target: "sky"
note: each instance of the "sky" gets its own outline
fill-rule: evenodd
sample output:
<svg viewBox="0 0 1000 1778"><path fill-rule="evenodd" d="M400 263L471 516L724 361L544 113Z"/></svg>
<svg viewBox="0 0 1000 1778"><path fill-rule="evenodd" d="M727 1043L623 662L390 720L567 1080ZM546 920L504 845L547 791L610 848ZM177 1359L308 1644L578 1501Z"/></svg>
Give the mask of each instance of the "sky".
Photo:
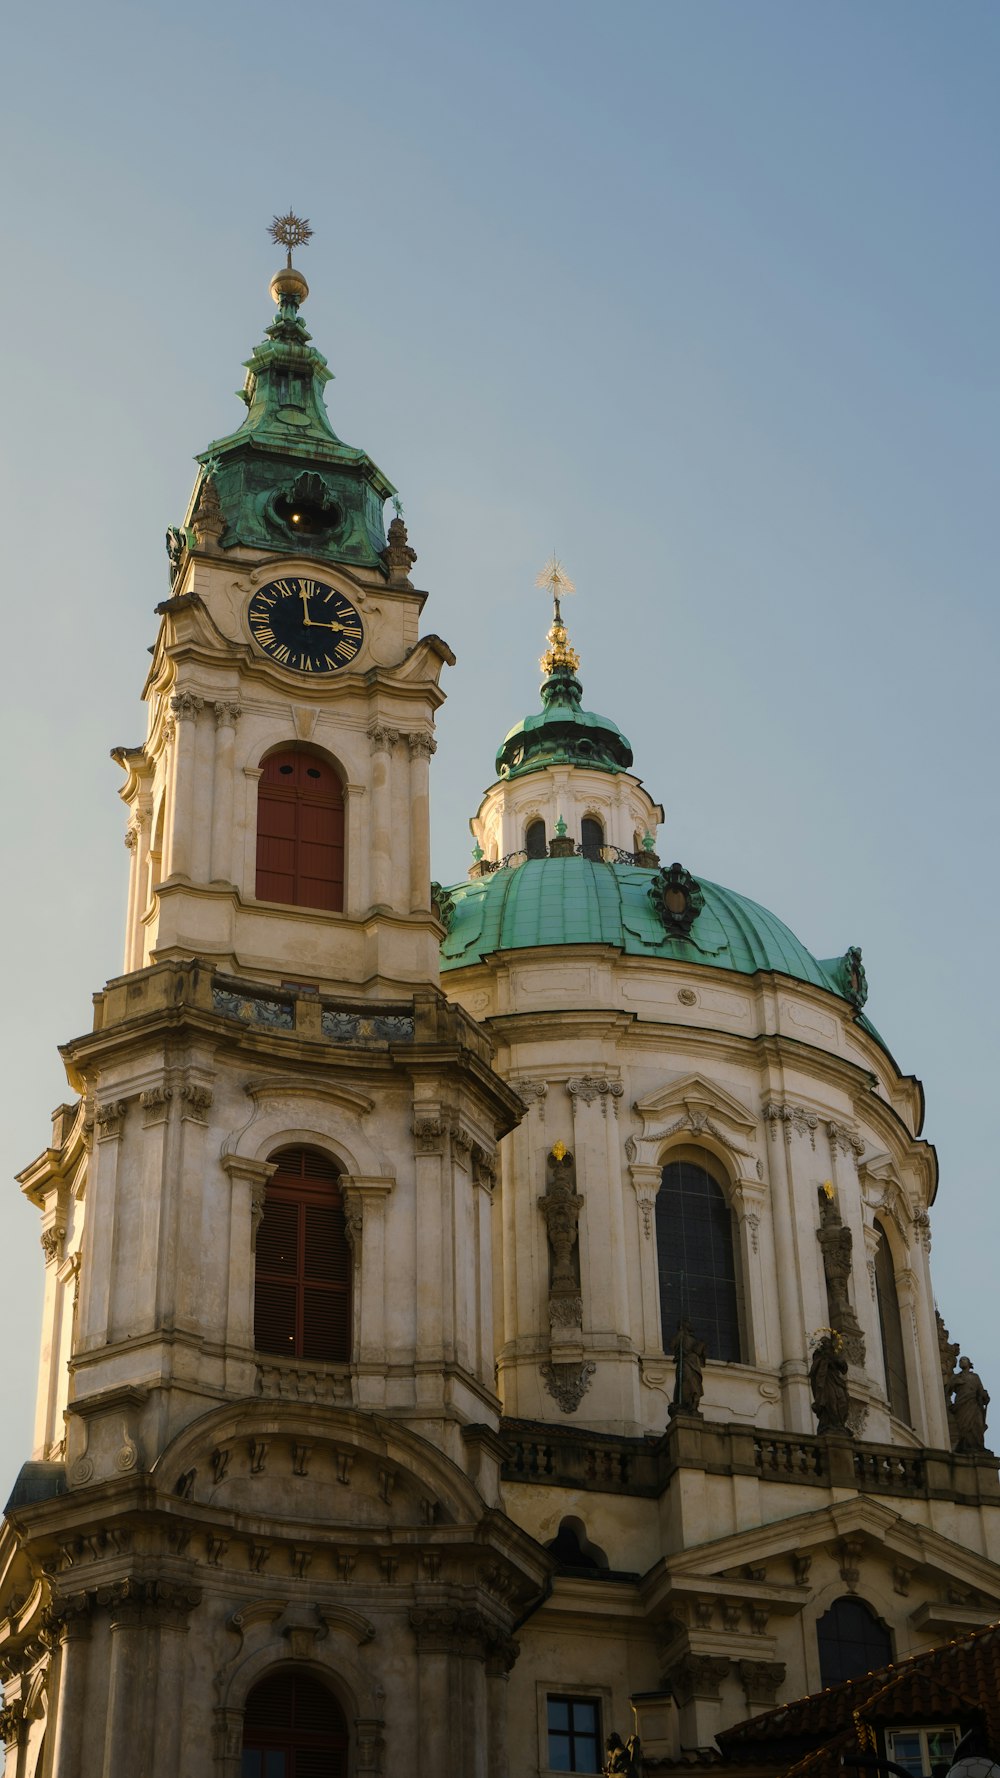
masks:
<svg viewBox="0 0 1000 1778"><path fill-rule="evenodd" d="M127 857L111 747L145 733L139 694L167 580L163 530L183 517L198 450L239 423L242 363L271 317L269 219L291 205L310 219L308 324L337 377L326 392L335 430L370 453L399 488L428 601L424 621L455 648L432 773L435 877L457 881L469 865L468 827L504 731L535 706L547 609L534 577L555 549L579 588L567 611L588 704L622 724L647 787L667 808L660 853L775 910L820 957L861 944L871 990L867 1010L905 1071L921 1076L942 1170L931 1256L940 1311L1000 1404L995 1302L1000 1223L995 1137L1000 951L998 940L996 481L1000 9L981 0L946 7L921 0L617 0L505 0L504 6L328 0L41 4L5 23L2 463L6 872L0 1191L1 1490L29 1454L43 1266L36 1218L13 1178L49 1141L49 1111L67 1095L56 1045L90 1027L90 994L120 969Z"/></svg>

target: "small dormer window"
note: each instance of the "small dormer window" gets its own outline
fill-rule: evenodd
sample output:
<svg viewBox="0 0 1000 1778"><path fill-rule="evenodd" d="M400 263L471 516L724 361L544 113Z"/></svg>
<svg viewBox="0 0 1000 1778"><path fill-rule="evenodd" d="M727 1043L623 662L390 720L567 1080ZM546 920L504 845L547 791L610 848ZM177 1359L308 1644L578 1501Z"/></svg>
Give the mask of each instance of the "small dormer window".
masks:
<svg viewBox="0 0 1000 1778"><path fill-rule="evenodd" d="M583 856L594 861L601 861L604 844L604 831L601 823L596 817L588 816L583 818L581 830L581 847Z"/></svg>

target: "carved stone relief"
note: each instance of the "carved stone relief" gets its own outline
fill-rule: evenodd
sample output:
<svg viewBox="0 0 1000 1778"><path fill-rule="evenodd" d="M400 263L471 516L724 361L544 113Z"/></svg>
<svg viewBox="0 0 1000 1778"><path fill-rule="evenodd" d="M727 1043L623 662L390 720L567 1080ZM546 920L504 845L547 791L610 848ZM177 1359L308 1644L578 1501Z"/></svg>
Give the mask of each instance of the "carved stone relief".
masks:
<svg viewBox="0 0 1000 1778"><path fill-rule="evenodd" d="M564 1338L568 1329L581 1327L582 1313L578 1243L578 1226L583 1200L576 1190L575 1158L558 1142L546 1157L546 1192L538 1198L538 1205L546 1223L550 1258L549 1309L550 1327Z"/></svg>

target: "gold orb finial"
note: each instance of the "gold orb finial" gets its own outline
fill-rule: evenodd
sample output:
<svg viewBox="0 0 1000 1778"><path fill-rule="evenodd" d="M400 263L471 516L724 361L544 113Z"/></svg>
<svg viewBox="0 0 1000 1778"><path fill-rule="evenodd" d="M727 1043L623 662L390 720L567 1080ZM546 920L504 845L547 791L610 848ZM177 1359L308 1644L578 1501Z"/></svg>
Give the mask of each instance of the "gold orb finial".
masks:
<svg viewBox="0 0 1000 1778"><path fill-rule="evenodd" d="M557 557L553 554L536 579L536 586L550 593L553 601L553 622L547 634L548 648L539 662L542 670L549 678L558 667L576 673L580 664L579 655L569 642L567 629L563 621L560 602L562 597L575 592L575 586Z"/></svg>
<svg viewBox="0 0 1000 1778"><path fill-rule="evenodd" d="M292 263L292 248L307 245L313 233L308 220L300 217L290 209L285 215L274 217L268 231L273 240L287 249L286 265L272 279L270 287L271 296L277 305L289 300L296 305L301 304L309 294L308 284L304 276Z"/></svg>

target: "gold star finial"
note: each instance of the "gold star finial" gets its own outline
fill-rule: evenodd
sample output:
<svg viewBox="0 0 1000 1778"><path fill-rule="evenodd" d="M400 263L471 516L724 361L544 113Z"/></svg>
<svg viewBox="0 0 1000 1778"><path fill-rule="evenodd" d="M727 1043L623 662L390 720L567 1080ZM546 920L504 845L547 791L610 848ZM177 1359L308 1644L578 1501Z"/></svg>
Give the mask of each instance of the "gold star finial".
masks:
<svg viewBox="0 0 1000 1778"><path fill-rule="evenodd" d="M561 597L575 592L575 586L554 553L536 579L536 586L549 592L553 601L553 621L547 635L549 647L541 658L540 667L549 678L557 668L564 668L575 674L580 664L578 652L569 644L568 635L561 613Z"/></svg>
<svg viewBox="0 0 1000 1778"><path fill-rule="evenodd" d="M297 216L290 208L285 215L274 217L268 231L273 240L287 249L287 266L292 267L292 251L295 247L307 245L313 233L308 220Z"/></svg>

